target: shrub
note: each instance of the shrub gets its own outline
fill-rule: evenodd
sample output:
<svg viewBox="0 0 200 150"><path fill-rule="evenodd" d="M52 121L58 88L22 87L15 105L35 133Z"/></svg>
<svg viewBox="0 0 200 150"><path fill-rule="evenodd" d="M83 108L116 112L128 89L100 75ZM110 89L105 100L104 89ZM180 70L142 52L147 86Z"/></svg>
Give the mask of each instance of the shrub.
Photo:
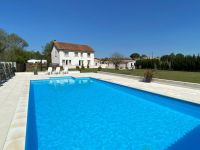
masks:
<svg viewBox="0 0 200 150"><path fill-rule="evenodd" d="M81 68L78 66L76 66L76 69L79 70Z"/></svg>
<svg viewBox="0 0 200 150"><path fill-rule="evenodd" d="M200 71L200 55L190 55L176 54L176 55L172 53L172 54L163 56L159 59L153 58L155 59L146 59L136 60L136 61L135 65L137 69L155 69L168 70L172 70L195 71Z"/></svg>
<svg viewBox="0 0 200 150"><path fill-rule="evenodd" d="M102 67L100 65L98 68L98 71L101 71L102 69Z"/></svg>
<svg viewBox="0 0 200 150"><path fill-rule="evenodd" d="M151 70L146 70L144 73L144 82L151 82L153 77L153 71Z"/></svg>
<svg viewBox="0 0 200 150"><path fill-rule="evenodd" d="M83 70L86 68L82 65L81 68Z"/></svg>
<svg viewBox="0 0 200 150"><path fill-rule="evenodd" d="M122 70L123 68L124 67L120 66L119 69Z"/></svg>

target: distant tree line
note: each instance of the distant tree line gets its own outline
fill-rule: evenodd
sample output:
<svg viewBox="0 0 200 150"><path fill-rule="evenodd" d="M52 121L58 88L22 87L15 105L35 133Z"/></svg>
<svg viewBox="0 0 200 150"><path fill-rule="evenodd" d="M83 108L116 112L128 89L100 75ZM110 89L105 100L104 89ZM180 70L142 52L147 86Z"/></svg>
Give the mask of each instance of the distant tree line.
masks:
<svg viewBox="0 0 200 150"><path fill-rule="evenodd" d="M25 62L29 59L40 59L42 55L39 51L27 51L26 48L28 47L28 43L22 38L18 35L14 33L8 33L2 29L0 29L0 61L10 61L20 63L27 63Z"/></svg>
<svg viewBox="0 0 200 150"><path fill-rule="evenodd" d="M162 56L158 59L149 59L151 58L143 59L137 59L135 64L136 68L147 69L152 69L169 70L186 71L200 71L200 55L184 55L180 53L178 54L171 53L173 54L168 55L164 55Z"/></svg>
<svg viewBox="0 0 200 150"><path fill-rule="evenodd" d="M133 59L143 59L148 57L144 54L140 55L139 53L133 53L129 56Z"/></svg>
<svg viewBox="0 0 200 150"><path fill-rule="evenodd" d="M5 31L2 29L0 29L0 61L4 61L9 62L9 61L23 64L27 62L27 60L32 59L46 59L49 65L50 62L51 64L51 54L52 42L47 43L43 48L42 46L42 51L33 51L27 50L28 44L28 42L18 35L14 33L9 33Z"/></svg>

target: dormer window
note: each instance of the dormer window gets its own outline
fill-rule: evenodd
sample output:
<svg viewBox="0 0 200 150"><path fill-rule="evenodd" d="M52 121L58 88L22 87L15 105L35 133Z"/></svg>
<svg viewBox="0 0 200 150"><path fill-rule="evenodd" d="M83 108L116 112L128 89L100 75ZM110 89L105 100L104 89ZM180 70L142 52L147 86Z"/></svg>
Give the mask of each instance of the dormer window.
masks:
<svg viewBox="0 0 200 150"><path fill-rule="evenodd" d="M83 53L81 53L81 57L83 57Z"/></svg>
<svg viewBox="0 0 200 150"><path fill-rule="evenodd" d="M78 52L75 52L75 56L78 57Z"/></svg>
<svg viewBox="0 0 200 150"><path fill-rule="evenodd" d="M87 53L87 56L90 57L90 53Z"/></svg>

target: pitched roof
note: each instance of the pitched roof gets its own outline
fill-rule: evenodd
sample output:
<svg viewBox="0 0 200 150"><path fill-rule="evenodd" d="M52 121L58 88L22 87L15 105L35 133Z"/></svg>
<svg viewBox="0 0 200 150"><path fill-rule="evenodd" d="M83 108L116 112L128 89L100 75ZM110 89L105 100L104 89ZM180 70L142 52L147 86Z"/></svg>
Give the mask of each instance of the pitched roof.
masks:
<svg viewBox="0 0 200 150"><path fill-rule="evenodd" d="M69 43L67 43L55 41L54 40L53 45L59 50L73 51L77 51L90 52L94 52L94 51L90 46L86 45L75 44Z"/></svg>

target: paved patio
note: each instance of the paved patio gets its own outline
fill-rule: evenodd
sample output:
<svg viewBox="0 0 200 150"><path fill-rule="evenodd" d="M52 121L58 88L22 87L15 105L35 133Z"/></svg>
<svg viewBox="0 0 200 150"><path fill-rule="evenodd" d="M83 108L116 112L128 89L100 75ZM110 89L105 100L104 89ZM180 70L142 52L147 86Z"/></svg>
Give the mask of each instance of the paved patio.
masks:
<svg viewBox="0 0 200 150"><path fill-rule="evenodd" d="M31 73L17 73L15 77L2 85L0 88L0 132L0 149L9 150L13 150L24 149L25 139L26 122L27 112L28 99L29 89L29 80L45 79L51 76L40 73L36 77ZM70 74L70 76L79 77L92 77L108 81L117 83L131 87L157 93L168 96L177 98L182 99L200 104L200 90L183 87L179 87L170 85L162 84L153 82L151 83L144 83L139 81L135 79L126 78L117 76L108 75L96 73L85 73L83 74ZM53 76L64 76L62 75L50 75Z"/></svg>

